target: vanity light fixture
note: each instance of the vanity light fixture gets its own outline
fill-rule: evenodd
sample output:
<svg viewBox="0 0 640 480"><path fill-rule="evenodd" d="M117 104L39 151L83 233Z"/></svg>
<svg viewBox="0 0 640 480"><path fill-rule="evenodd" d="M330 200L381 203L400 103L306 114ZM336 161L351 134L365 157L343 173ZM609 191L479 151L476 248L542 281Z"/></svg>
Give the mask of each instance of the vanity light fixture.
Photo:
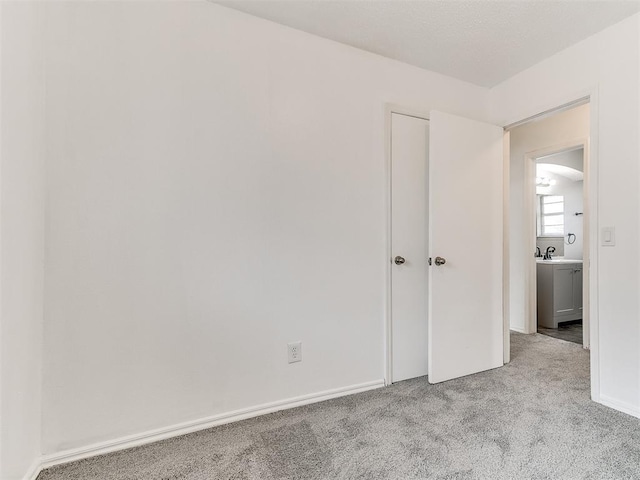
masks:
<svg viewBox="0 0 640 480"><path fill-rule="evenodd" d="M551 179L547 177L536 177L536 186L539 187L547 187L552 186L556 184L556 180L555 179Z"/></svg>

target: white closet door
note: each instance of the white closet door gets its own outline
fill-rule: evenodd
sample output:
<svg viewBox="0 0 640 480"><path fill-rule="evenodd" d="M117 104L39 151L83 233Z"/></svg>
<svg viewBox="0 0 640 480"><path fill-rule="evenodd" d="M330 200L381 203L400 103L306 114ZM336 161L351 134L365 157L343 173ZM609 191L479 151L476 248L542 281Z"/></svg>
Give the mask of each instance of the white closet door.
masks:
<svg viewBox="0 0 640 480"><path fill-rule="evenodd" d="M500 127L444 113L433 111L430 116L429 189L430 217L430 254L434 262L429 269L428 360L429 382L435 383L502 366L503 362L502 262L503 244L503 131Z"/></svg>
<svg viewBox="0 0 640 480"><path fill-rule="evenodd" d="M391 119L391 260L391 327L392 349L392 382L427 375L427 293L428 265L427 261L428 221L428 180L429 122L424 119L393 113Z"/></svg>

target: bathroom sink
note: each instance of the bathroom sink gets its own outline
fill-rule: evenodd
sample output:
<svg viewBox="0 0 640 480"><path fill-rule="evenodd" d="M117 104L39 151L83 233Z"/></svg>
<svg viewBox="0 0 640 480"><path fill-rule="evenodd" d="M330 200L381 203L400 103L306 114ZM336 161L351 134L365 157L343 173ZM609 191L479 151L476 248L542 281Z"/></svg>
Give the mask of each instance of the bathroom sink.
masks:
<svg viewBox="0 0 640 480"><path fill-rule="evenodd" d="M536 263L554 264L571 263L575 264L576 263L581 263L584 261L577 259L576 259L554 258L550 259L552 260L536 259Z"/></svg>

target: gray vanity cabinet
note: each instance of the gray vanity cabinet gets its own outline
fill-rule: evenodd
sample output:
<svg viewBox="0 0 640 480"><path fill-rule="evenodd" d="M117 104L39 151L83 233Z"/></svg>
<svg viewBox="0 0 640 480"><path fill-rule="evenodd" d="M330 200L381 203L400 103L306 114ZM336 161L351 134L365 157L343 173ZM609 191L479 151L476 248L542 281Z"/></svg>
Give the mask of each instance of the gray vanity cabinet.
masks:
<svg viewBox="0 0 640 480"><path fill-rule="evenodd" d="M549 328L557 328L559 323L582 319L582 263L574 263L549 261L537 263L537 305L538 325Z"/></svg>

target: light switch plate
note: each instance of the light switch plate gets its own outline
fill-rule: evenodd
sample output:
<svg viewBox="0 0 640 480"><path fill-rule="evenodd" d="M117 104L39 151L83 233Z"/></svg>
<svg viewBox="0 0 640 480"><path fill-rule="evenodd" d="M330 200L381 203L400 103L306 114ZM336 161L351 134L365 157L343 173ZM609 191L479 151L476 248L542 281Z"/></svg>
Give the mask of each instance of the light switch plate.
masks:
<svg viewBox="0 0 640 480"><path fill-rule="evenodd" d="M615 227L601 227L601 246L615 246Z"/></svg>

